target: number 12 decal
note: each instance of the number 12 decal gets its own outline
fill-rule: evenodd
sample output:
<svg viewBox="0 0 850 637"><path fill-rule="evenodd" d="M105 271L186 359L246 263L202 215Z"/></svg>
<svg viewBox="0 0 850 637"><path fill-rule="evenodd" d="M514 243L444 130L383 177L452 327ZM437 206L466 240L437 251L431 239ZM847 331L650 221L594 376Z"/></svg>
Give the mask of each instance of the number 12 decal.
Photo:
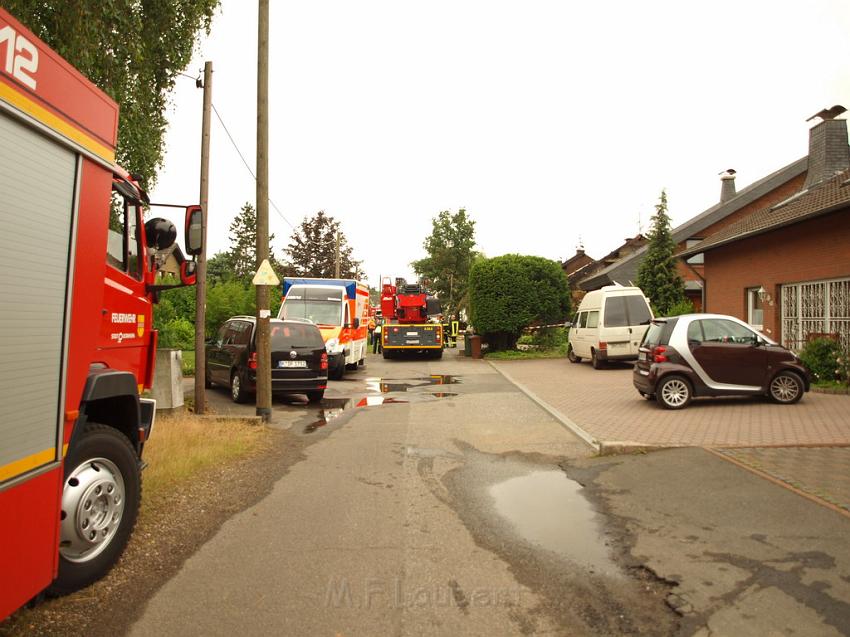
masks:
<svg viewBox="0 0 850 637"><path fill-rule="evenodd" d="M37 70L38 64L38 49L22 35L16 33L10 25L6 25L0 31L0 46L5 45L5 71L34 91L36 87L36 81L33 75Z"/></svg>

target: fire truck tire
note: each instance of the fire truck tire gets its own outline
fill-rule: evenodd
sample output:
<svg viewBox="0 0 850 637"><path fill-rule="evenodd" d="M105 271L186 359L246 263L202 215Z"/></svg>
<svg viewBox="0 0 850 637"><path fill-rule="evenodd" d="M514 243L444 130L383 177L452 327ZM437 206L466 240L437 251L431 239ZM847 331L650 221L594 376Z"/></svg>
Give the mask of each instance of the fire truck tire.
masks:
<svg viewBox="0 0 850 637"><path fill-rule="evenodd" d="M443 350L441 349L432 352L432 358L435 359L441 359L443 356Z"/></svg>
<svg viewBox="0 0 850 637"><path fill-rule="evenodd" d="M47 591L50 595L63 595L84 588L104 576L118 560L127 545L138 515L142 491L139 459L128 438L115 428L90 422L65 459L65 479L62 498L62 504L58 575Z"/></svg>
<svg viewBox="0 0 850 637"><path fill-rule="evenodd" d="M392 359L394 356L394 352L390 350L390 351L383 349L382 351L382 355L384 359Z"/></svg>

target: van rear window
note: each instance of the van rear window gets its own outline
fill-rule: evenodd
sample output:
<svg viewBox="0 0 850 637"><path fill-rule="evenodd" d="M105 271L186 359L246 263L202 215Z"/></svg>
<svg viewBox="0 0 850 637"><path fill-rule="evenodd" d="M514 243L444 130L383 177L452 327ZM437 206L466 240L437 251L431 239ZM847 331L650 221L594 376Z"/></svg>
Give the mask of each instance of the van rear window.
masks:
<svg viewBox="0 0 850 637"><path fill-rule="evenodd" d="M642 325L648 324L652 318L646 302L642 296L638 295L629 295L627 296L615 296L607 298L605 303L604 320L605 327L620 327Z"/></svg>

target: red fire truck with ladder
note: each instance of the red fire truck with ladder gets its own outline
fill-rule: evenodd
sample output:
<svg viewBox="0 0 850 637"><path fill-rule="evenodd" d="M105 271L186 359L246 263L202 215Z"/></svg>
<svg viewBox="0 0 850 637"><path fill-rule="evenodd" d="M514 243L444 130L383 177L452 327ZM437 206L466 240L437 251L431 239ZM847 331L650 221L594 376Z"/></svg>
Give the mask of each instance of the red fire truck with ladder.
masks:
<svg viewBox="0 0 850 637"><path fill-rule="evenodd" d="M119 106L4 10L0 8L0 145L5 149L0 164L0 258L0 362L0 620L43 590L59 595L85 587L105 574L122 554L136 520L141 498L142 450L153 429L155 404L139 395L152 384L158 333L152 329L152 306L161 290L194 283L195 266L175 244L176 227L162 217L144 221L143 212L151 206L137 178L114 164ZM202 252L203 214L199 206L186 206L186 252L193 256ZM179 283L165 285L159 274L166 261L179 263Z"/></svg>
<svg viewBox="0 0 850 637"><path fill-rule="evenodd" d="M385 322L382 328L382 350L384 359L397 357L404 353L418 353L433 358L441 359L443 351L443 340L442 325L438 322L432 322L431 318L439 316L441 309L439 300L428 292L422 284L407 284L404 279L397 278L394 285L389 277L382 279L381 310Z"/></svg>

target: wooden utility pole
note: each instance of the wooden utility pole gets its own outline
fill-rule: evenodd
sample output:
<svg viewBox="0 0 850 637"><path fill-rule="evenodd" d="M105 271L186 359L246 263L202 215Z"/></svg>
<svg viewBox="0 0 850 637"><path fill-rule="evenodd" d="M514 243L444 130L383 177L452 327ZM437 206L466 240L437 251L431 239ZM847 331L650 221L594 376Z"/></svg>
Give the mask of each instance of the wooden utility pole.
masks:
<svg viewBox="0 0 850 637"><path fill-rule="evenodd" d="M206 291L206 254L209 178L210 128L212 82L212 61L206 61L204 68L201 161L199 202L204 212L202 228L203 249L197 260L196 283L195 349L195 369L194 408L196 414L204 414L206 405L205 390L206 365L205 354L205 313Z"/></svg>
<svg viewBox="0 0 850 637"><path fill-rule="evenodd" d="M258 269L263 262L269 258L268 136L268 56L269 34L269 0L259 0L258 23L257 121L257 161L256 204L257 215L256 232L256 264ZM257 357L256 392L256 414L267 422L271 419L271 378L269 289L267 285L256 285L257 324L256 329Z"/></svg>

